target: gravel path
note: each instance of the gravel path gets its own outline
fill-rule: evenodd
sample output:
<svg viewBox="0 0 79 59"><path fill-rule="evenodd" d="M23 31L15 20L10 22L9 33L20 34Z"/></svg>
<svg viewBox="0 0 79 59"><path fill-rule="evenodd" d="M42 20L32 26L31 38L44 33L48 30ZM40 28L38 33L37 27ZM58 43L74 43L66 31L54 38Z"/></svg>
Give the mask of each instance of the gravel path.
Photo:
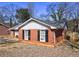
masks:
<svg viewBox="0 0 79 59"><path fill-rule="evenodd" d="M20 43L13 43L11 44L1 44L0 47L0 57L72 57L70 56L74 57L78 57L79 55L79 50L75 51L69 47L65 46L61 45L63 46L60 46L53 48L48 47L40 46L31 45L27 43L28 44Z"/></svg>

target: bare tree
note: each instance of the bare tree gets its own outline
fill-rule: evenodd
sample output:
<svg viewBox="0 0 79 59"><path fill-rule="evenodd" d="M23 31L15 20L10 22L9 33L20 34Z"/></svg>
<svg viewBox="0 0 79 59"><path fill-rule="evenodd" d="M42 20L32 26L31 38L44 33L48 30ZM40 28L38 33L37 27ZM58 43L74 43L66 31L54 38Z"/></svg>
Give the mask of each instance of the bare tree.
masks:
<svg viewBox="0 0 79 59"><path fill-rule="evenodd" d="M64 19L62 18L67 18L70 11L70 7L72 7L68 4L70 3L62 2L60 3L52 3L48 6L47 10L49 11L49 15L55 20L58 21Z"/></svg>
<svg viewBox="0 0 79 59"><path fill-rule="evenodd" d="M73 8L71 8L72 19L79 19L79 3L77 2L75 2Z"/></svg>
<svg viewBox="0 0 79 59"><path fill-rule="evenodd" d="M1 6L0 9L0 13L1 17L5 22L7 20L11 26L10 26L11 28L14 21L15 21L15 17L16 9L20 7L19 6L12 4L8 4L10 5Z"/></svg>
<svg viewBox="0 0 79 59"><path fill-rule="evenodd" d="M77 2L76 1L73 5L73 6L70 10L71 19L73 19L74 27L73 26L73 31L77 32L78 31L79 23L78 25L79 21L79 3Z"/></svg>
<svg viewBox="0 0 79 59"><path fill-rule="evenodd" d="M60 21L64 22L66 27L68 28L68 25L67 22L68 24L67 19L68 21L71 17L71 12L72 8L71 10L72 7L73 6L66 2L60 2L58 3L52 3L47 7L48 15L51 16L52 20L56 21ZM72 3L71 2L71 4L72 4Z"/></svg>

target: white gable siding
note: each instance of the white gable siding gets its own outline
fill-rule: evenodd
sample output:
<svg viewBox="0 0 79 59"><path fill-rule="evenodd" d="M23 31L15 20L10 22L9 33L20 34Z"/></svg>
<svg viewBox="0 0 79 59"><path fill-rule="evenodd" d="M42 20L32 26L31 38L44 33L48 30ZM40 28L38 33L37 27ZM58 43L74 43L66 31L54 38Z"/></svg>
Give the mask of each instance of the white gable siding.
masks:
<svg viewBox="0 0 79 59"><path fill-rule="evenodd" d="M31 29L48 29L48 28L34 21L32 21L30 22L23 27L21 28L26 30Z"/></svg>

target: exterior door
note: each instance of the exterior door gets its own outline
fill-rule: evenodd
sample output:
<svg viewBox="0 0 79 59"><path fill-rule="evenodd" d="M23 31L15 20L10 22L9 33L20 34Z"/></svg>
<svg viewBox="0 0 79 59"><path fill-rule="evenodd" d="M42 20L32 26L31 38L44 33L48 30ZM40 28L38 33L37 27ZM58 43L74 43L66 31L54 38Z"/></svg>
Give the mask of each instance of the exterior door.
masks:
<svg viewBox="0 0 79 59"><path fill-rule="evenodd" d="M24 40L30 40L30 30L24 30Z"/></svg>

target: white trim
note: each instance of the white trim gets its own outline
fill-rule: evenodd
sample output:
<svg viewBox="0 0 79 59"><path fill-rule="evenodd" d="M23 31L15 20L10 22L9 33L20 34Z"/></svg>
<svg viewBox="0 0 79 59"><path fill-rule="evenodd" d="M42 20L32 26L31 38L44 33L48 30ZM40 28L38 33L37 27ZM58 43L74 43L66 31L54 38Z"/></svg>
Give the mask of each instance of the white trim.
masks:
<svg viewBox="0 0 79 59"><path fill-rule="evenodd" d="M45 23L38 20L31 18L34 20L40 23L45 24L45 25L50 27L52 29L56 29L56 27L54 27Z"/></svg>
<svg viewBox="0 0 79 59"><path fill-rule="evenodd" d="M56 44L56 38L55 31L53 32L54 36L54 44Z"/></svg>
<svg viewBox="0 0 79 59"><path fill-rule="evenodd" d="M36 21L45 25L48 26L53 29L56 29L56 27L51 26L45 23L40 21L33 18L31 18L29 19L19 26L18 27L18 28L22 26L28 22L32 20Z"/></svg>
<svg viewBox="0 0 79 59"><path fill-rule="evenodd" d="M56 27L50 26L52 30L53 29L58 29Z"/></svg>
<svg viewBox="0 0 79 59"><path fill-rule="evenodd" d="M46 42L46 30L40 30L40 33L39 34L40 34L40 42ZM44 31L45 33L43 33L41 31ZM43 40L41 38L43 37ZM44 35L44 38L43 35ZM42 36L42 37L41 36Z"/></svg>
<svg viewBox="0 0 79 59"><path fill-rule="evenodd" d="M21 24L14 26L11 28L8 29L10 30L18 30L18 28Z"/></svg>
<svg viewBox="0 0 79 59"><path fill-rule="evenodd" d="M15 30L18 30L19 28L20 27L27 23L28 22L32 20L33 20L37 22L41 23L51 28L52 29L56 29L56 27L54 27L43 22L35 19L33 18L31 18L29 19L20 25L16 27L16 26L13 27L8 30L10 30L15 28Z"/></svg>
<svg viewBox="0 0 79 59"><path fill-rule="evenodd" d="M24 30L24 40L29 40L29 30Z"/></svg>

